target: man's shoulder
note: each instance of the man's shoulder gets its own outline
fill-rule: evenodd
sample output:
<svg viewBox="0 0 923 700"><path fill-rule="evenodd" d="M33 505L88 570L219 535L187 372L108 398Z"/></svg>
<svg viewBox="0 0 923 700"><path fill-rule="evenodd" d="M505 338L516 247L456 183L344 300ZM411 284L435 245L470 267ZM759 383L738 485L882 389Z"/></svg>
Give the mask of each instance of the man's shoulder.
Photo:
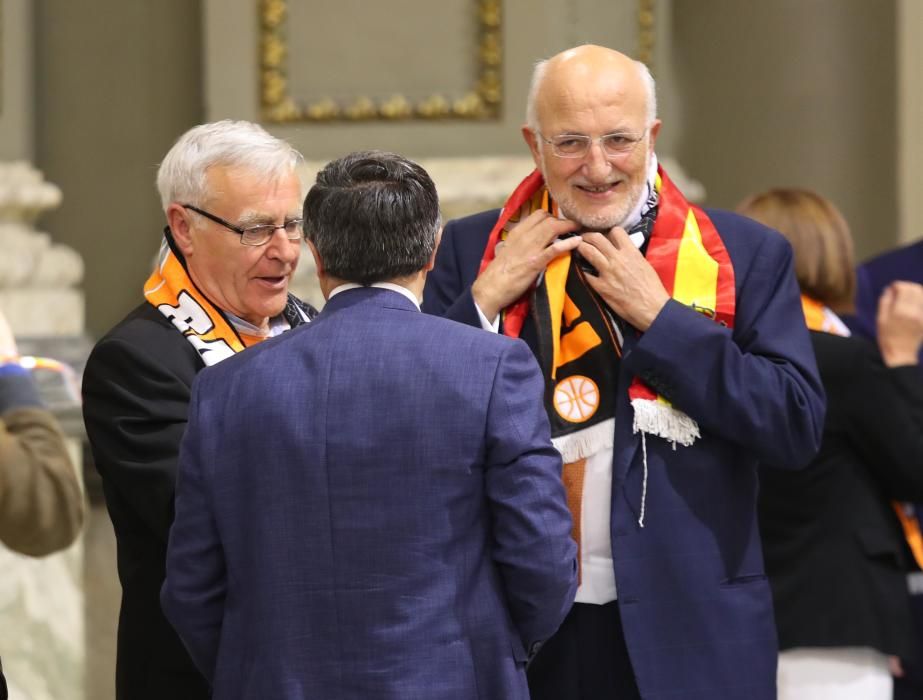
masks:
<svg viewBox="0 0 923 700"><path fill-rule="evenodd" d="M181 339L181 335L165 316L150 304L146 302L142 302L117 323L98 341L103 342L115 339L126 341L137 339L148 339L165 334L169 331L173 331L176 336ZM168 335L172 338L173 334Z"/></svg>
<svg viewBox="0 0 923 700"><path fill-rule="evenodd" d="M859 267L876 278L880 277L889 281L895 279L902 279L919 282L923 282L923 240L882 253L862 263Z"/></svg>
<svg viewBox="0 0 923 700"><path fill-rule="evenodd" d="M514 349L517 345L525 355L531 358L533 354L523 340L492 332L450 319L423 313L415 320L420 324L418 336L433 344L432 352L436 353L445 348L450 349L453 356L462 357L469 361L479 358L481 362L489 362L504 357L518 357Z"/></svg>
<svg viewBox="0 0 923 700"><path fill-rule="evenodd" d="M717 231L735 264L743 262L743 258L754 255L757 251L769 252L776 255L791 256L791 245L781 233L761 223L735 212L721 209L706 208L705 212Z"/></svg>
<svg viewBox="0 0 923 700"><path fill-rule="evenodd" d="M498 219L502 210L500 209L492 209L450 220L446 225L446 229L458 234L465 235L473 235L480 232L486 236L492 230Z"/></svg>
<svg viewBox="0 0 923 700"><path fill-rule="evenodd" d="M722 235L744 236L761 241L767 239L785 241L784 237L777 231L763 224L736 212L722 209L706 208L705 211L717 230Z"/></svg>
<svg viewBox="0 0 923 700"><path fill-rule="evenodd" d="M96 344L88 360L88 368L99 362L104 364L112 360L114 356L130 354L150 356L159 362L165 364L179 361L197 369L201 366L201 361L195 349L172 324L169 320L150 304L144 302L131 311L105 334Z"/></svg>

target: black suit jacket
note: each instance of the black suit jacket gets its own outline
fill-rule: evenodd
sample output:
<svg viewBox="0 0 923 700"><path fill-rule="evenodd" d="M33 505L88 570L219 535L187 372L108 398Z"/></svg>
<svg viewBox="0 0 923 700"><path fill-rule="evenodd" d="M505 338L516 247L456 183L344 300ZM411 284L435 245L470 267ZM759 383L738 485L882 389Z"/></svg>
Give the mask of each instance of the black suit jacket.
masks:
<svg viewBox="0 0 923 700"><path fill-rule="evenodd" d="M209 697L208 684L194 666L180 639L161 611L158 594L164 580L167 538L172 521L178 449L186 424L192 381L204 365L193 346L151 304L141 304L99 341L88 359L83 380L84 417L96 467L103 479L105 497L117 539L119 575L123 591L118 633L116 691L118 700L184 700Z"/></svg>
<svg viewBox="0 0 923 700"><path fill-rule="evenodd" d="M759 513L766 568L772 588L781 649L810 647L868 646L887 654L908 656L914 646L905 576L909 556L891 499L923 501L923 377L916 366L886 369L875 346L865 340L812 332L812 340L828 401L822 448L813 463L802 472L762 469Z"/></svg>

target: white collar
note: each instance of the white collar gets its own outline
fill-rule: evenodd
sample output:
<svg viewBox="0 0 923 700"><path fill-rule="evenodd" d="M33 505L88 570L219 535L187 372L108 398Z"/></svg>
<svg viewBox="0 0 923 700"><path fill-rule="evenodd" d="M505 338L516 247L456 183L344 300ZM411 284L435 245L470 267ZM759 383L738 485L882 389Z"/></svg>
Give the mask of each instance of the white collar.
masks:
<svg viewBox="0 0 923 700"><path fill-rule="evenodd" d="M239 332L249 335L259 337L274 337L292 328L282 313L269 319L268 329L262 329L229 312L224 311L233 327Z"/></svg>
<svg viewBox="0 0 923 700"><path fill-rule="evenodd" d="M369 285L361 285L357 283L346 283L339 285L332 290L328 297L328 301L337 294L344 291L366 287L371 287L391 290L400 294L409 300L420 310L420 302L413 294L410 290L403 286L388 282L380 282Z"/></svg>

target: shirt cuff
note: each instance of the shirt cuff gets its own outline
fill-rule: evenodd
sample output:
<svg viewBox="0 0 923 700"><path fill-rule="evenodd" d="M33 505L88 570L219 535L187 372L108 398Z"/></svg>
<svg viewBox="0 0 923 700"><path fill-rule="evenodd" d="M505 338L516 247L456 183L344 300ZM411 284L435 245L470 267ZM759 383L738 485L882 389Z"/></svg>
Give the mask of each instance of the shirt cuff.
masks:
<svg viewBox="0 0 923 700"><path fill-rule="evenodd" d="M495 333L499 333L499 313L492 322L488 320L476 302L473 302L481 324L482 329Z"/></svg>

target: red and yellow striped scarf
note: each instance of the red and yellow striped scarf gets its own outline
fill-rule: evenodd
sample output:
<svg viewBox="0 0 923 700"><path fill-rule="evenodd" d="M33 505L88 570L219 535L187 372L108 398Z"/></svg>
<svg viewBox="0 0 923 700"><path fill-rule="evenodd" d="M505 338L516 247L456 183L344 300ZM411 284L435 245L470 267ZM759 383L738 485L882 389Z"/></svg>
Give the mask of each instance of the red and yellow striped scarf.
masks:
<svg viewBox="0 0 923 700"><path fill-rule="evenodd" d="M645 255L672 298L723 325L732 328L735 314L735 287L733 266L717 230L703 210L689 203L660 167L655 184L659 196L658 211ZM634 411L634 432L657 435L673 442L690 446L699 435L699 429L694 420L671 406L669 402L635 377L628 391ZM489 237L481 264L481 272L494 259L497 244L506 237L511 222L519 221L548 198L541 173L536 169L519 185L507 202ZM565 287L573 256L566 255L553 260L545 270L545 283L548 293L553 344L552 379L561 365L570 358L562 355L560 331L566 303ZM507 336L518 337L529 311L534 285L501 313L502 329ZM556 205L543 207L556 214Z"/></svg>

